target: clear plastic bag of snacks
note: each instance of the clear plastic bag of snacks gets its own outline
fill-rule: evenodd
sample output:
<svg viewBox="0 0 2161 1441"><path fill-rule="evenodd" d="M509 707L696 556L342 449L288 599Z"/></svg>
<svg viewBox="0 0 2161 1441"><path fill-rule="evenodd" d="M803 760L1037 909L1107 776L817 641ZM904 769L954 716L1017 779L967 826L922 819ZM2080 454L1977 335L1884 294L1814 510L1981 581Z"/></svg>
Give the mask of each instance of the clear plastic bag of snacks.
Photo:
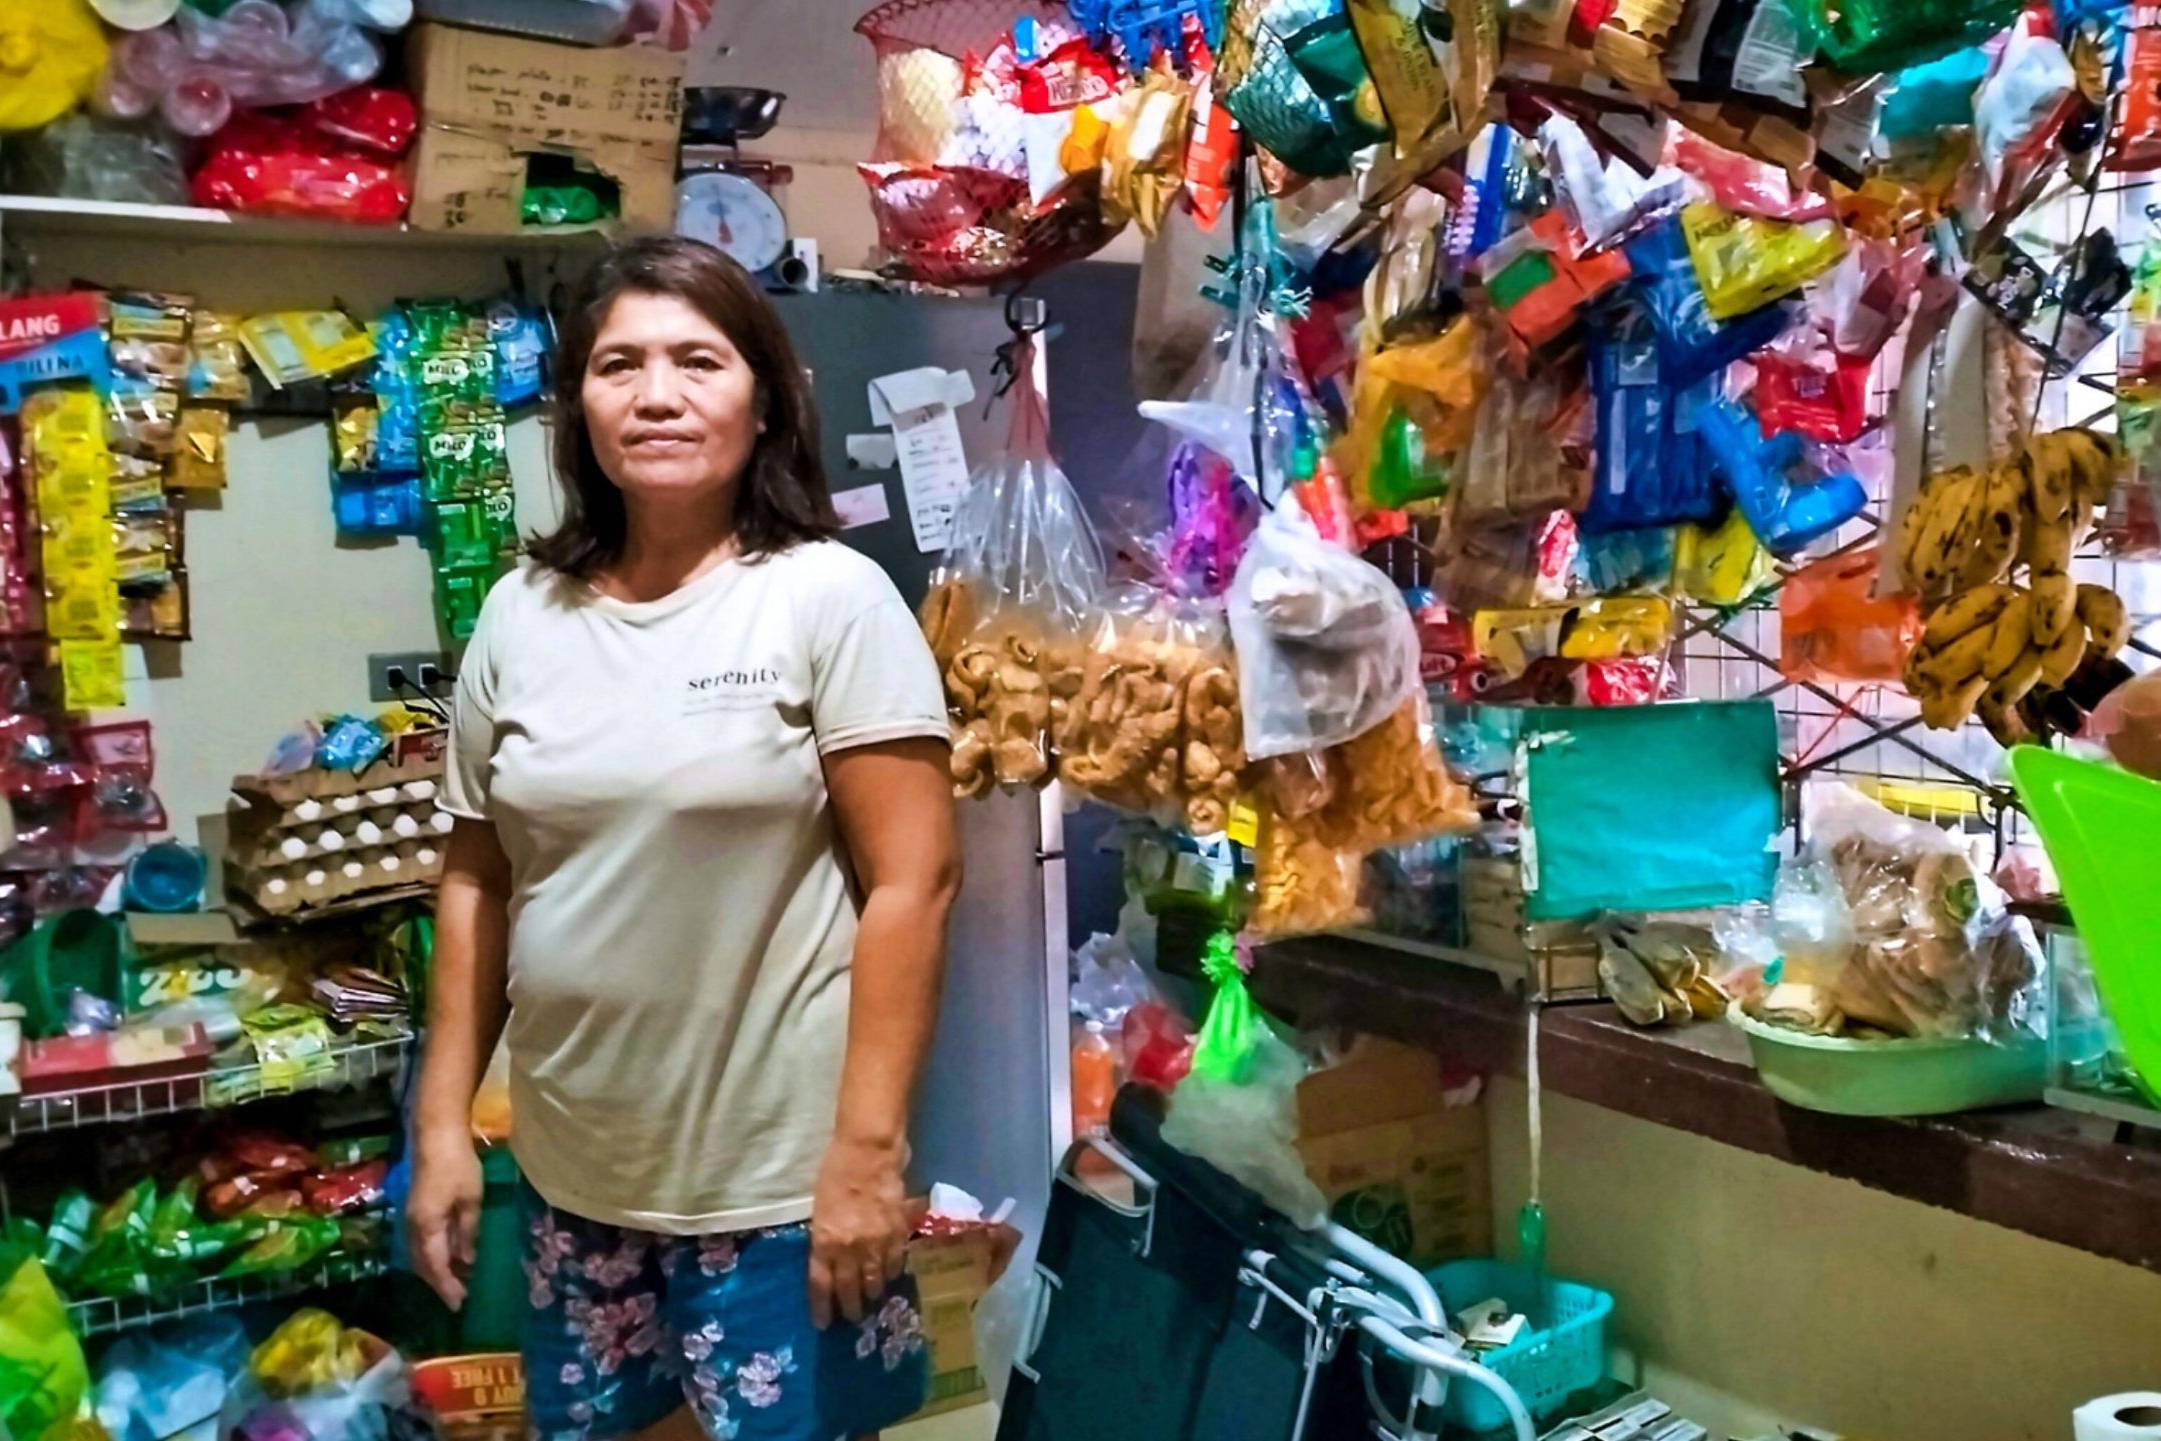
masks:
<svg viewBox="0 0 2161 1441"><path fill-rule="evenodd" d="M1066 477L1050 454L1046 409L1032 382L1032 346L1024 345L1016 358L1011 431L1005 448L976 470L953 525L948 556L923 604L919 619L943 674L955 731L952 768L958 794L979 795L996 783L1039 784L1050 775L1049 741L1066 703L1080 688L1083 619L1094 615L1104 569L1097 539Z"/></svg>
<svg viewBox="0 0 2161 1441"><path fill-rule="evenodd" d="M1415 627L1403 598L1387 575L1341 546L1323 539L1294 498L1287 496L1260 522L1227 596L1230 628L1237 652L1247 754L1259 758L1327 747L1358 735L1387 719L1418 685L1419 647Z"/></svg>

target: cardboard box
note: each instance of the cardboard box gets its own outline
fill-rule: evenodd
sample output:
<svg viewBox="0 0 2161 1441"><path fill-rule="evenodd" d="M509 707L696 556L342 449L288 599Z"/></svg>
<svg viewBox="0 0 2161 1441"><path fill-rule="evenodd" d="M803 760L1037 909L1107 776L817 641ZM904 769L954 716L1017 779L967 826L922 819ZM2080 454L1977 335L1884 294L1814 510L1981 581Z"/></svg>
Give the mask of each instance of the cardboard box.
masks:
<svg viewBox="0 0 2161 1441"><path fill-rule="evenodd" d="M420 229L491 234L523 234L519 213L529 158L536 154L560 154L614 179L621 191L621 224L638 228L673 228L676 154L680 135L685 56L645 46L594 49L422 22L409 32L408 71L424 122L415 153L410 224Z"/></svg>
<svg viewBox="0 0 2161 1441"><path fill-rule="evenodd" d="M955 1235L919 1239L908 1245L907 1265L917 1282L932 1372L926 1404L917 1415L925 1418L988 1401L988 1385L979 1365L974 1334L974 1310L992 1283L993 1244L986 1231L972 1230Z"/></svg>
<svg viewBox="0 0 2161 1441"><path fill-rule="evenodd" d="M1309 1175L1328 1200L1331 1218L1420 1267L1451 1259L1492 1254L1492 1222L1488 1154L1482 1105L1449 1105L1438 1059L1428 1052L1368 1037L1342 1065L1309 1076L1298 1086L1299 1150Z"/></svg>

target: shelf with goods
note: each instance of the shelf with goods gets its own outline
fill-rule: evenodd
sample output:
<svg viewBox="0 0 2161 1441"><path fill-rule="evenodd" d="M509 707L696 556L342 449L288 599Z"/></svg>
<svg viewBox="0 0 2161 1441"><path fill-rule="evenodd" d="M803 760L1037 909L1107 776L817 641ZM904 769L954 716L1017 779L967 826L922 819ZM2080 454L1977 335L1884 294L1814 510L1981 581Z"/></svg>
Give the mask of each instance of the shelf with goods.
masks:
<svg viewBox="0 0 2161 1441"><path fill-rule="evenodd" d="M101 1297L72 1301L66 1309L78 1337L88 1338L210 1313L236 1309L256 1302L290 1298L375 1277L388 1271L388 1261L382 1255L331 1256L296 1272L231 1280L207 1278L165 1295L118 1299Z"/></svg>
<svg viewBox="0 0 2161 1441"><path fill-rule="evenodd" d="M0 193L0 238L70 237L153 242L168 245L217 244L268 246L326 246L494 249L604 244L610 233L603 227L537 227L512 235L418 229L407 224L373 225L294 217L249 215L211 208Z"/></svg>
<svg viewBox="0 0 2161 1441"><path fill-rule="evenodd" d="M1627 1023L1610 1004L1542 1007L1539 1023L1539 1081L1551 1092L2151 1271L2161 1272L2161 1150L2092 1136L2075 1114L2038 1105L1915 1119L1862 1118L1803 1110L1781 1103L1760 1085L1741 1032L1724 1024L1645 1030ZM1272 1013L1309 1026L1344 1026L1423 1046L1479 1070L1522 1077L1527 1053L1526 1012L1493 978L1347 937L1315 937L1267 945L1258 952L1252 980L1253 996Z"/></svg>
<svg viewBox="0 0 2161 1441"><path fill-rule="evenodd" d="M18 1097L5 1116L6 1135L12 1136L163 1117L187 1112L229 1109L252 1102L327 1090L349 1089L382 1077L396 1076L411 1048L410 1033L337 1046L317 1065L289 1077L259 1063L219 1067L189 1075L122 1081L87 1088Z"/></svg>

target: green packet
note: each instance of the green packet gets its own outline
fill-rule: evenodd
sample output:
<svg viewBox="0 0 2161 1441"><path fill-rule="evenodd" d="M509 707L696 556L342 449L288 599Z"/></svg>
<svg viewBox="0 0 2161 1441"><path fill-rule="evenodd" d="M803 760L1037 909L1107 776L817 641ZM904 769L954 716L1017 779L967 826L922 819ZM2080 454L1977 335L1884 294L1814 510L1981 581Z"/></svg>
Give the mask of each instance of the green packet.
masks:
<svg viewBox="0 0 2161 1441"><path fill-rule="evenodd" d="M252 1218L267 1225L260 1237L225 1264L217 1275L222 1279L294 1272L323 1257L338 1245L342 1232L336 1220L302 1214L283 1218Z"/></svg>

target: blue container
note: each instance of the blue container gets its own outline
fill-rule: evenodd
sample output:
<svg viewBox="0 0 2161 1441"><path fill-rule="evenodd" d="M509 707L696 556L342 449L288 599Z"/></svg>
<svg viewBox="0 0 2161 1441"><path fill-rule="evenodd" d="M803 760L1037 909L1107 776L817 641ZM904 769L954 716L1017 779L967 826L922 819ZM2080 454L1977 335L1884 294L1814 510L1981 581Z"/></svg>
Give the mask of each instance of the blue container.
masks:
<svg viewBox="0 0 2161 1441"><path fill-rule="evenodd" d="M1604 1327L1613 1307L1613 1296L1595 1288L1536 1273L1529 1268L1498 1260L1468 1259L1444 1264L1426 1274L1450 1314L1496 1296L1529 1321L1524 1331L1509 1346L1480 1354L1477 1359L1497 1377L1513 1387L1533 1417L1542 1422L1556 1414L1570 1395L1601 1382L1605 1373ZM1442 1413L1449 1427L1472 1434L1505 1429L1509 1423L1505 1409L1491 1393L1471 1383L1456 1379L1450 1383Z"/></svg>
<svg viewBox="0 0 2161 1441"><path fill-rule="evenodd" d="M194 848L169 841L147 847L130 861L123 881L123 905L127 910L164 913L191 912L200 908L206 881L206 864L202 853Z"/></svg>

